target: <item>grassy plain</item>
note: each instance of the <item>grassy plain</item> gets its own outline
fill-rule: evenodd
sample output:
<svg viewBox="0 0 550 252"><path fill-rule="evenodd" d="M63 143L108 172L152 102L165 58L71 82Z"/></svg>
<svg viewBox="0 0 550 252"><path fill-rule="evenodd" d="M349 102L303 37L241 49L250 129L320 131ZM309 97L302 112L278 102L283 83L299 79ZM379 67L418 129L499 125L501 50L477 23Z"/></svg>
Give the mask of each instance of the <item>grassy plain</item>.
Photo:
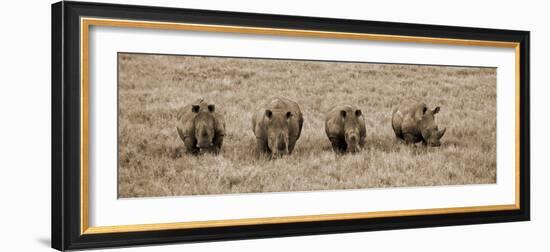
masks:
<svg viewBox="0 0 550 252"><path fill-rule="evenodd" d="M127 54L119 54L119 150L118 197L138 197L238 193L319 190L496 183L496 69L484 68L300 61L180 56ZM293 154L277 160L256 159L254 154L255 140L251 127L251 114L256 106L271 95L281 95L297 101L300 105L305 119L304 127ZM215 101L217 110L225 116L227 133L219 156L209 154L194 156L183 153L183 146L175 130L177 110L199 97ZM440 128L448 127L440 148L404 145L396 142L390 123L392 110L402 99L413 99L425 102L431 108L441 105L441 112L435 117ZM343 103L355 104L361 108L366 118L367 134L366 148L358 155L334 155L324 131L324 114L334 106Z"/></svg>

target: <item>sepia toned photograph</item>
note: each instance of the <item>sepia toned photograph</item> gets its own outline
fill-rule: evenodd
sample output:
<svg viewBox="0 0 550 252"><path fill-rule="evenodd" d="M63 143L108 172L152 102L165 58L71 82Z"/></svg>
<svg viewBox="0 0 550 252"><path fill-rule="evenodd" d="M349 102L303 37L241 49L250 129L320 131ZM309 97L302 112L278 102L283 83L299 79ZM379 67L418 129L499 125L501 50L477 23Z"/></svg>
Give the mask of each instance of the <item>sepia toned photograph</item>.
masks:
<svg viewBox="0 0 550 252"><path fill-rule="evenodd" d="M328 190L490 184L496 183L496 75L497 69L489 67L419 65L285 59L244 58L209 56L118 53L118 197L122 198Z"/></svg>

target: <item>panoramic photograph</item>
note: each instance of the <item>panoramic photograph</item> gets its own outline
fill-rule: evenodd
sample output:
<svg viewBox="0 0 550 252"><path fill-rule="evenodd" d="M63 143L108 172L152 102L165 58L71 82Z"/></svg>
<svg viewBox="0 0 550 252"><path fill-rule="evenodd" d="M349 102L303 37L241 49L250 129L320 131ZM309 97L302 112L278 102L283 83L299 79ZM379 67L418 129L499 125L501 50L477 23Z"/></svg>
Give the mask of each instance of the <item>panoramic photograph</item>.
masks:
<svg viewBox="0 0 550 252"><path fill-rule="evenodd" d="M118 53L118 197L123 198L332 190L484 184L496 184L496 68L485 67L390 64L363 62L318 61L299 59L274 59L207 56Z"/></svg>

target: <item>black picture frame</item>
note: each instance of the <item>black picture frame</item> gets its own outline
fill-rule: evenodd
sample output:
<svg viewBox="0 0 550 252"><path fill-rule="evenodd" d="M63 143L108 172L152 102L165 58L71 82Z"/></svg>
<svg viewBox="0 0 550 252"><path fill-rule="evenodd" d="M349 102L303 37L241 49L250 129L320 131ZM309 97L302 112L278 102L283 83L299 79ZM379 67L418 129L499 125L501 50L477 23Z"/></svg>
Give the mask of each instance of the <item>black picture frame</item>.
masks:
<svg viewBox="0 0 550 252"><path fill-rule="evenodd" d="M385 22L336 19L309 17L230 12L128 5L73 2L64 1L52 4L52 164L52 199L51 203L52 211L52 247L59 250L65 250L164 243L209 241L275 237L398 229L520 221L530 220L530 126L529 43L530 35L528 31L521 31ZM81 140L80 79L80 18L85 16L134 20L145 20L165 22L177 22L290 29L428 37L513 42L519 43L520 56L519 123L520 127L519 156L520 173L519 192L520 196L519 209L498 211L457 213L327 221L320 221L186 229L96 234L81 234L80 187Z"/></svg>

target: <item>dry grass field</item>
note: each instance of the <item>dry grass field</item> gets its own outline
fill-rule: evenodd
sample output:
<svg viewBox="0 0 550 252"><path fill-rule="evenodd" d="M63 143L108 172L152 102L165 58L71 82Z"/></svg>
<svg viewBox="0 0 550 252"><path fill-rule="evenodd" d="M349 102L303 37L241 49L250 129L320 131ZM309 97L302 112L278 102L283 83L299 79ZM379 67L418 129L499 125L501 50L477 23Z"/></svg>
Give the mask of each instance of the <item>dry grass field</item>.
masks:
<svg viewBox="0 0 550 252"><path fill-rule="evenodd" d="M347 189L391 187L496 183L496 69L455 67L275 60L179 56L126 54L119 54L119 139L118 197L137 197L214 194ZM251 129L251 115L256 106L271 95L282 95L300 103L305 120L302 134L292 155L274 160L255 158L255 138ZM186 155L175 128L177 110L199 97L216 101L216 108L225 116L227 132L220 155L207 154L196 156ZM435 117L440 128L448 127L441 147L407 146L396 141L390 123L392 109L403 99L408 98L424 101L431 108L441 105L441 112ZM362 152L354 155L334 155L324 131L324 114L335 105L342 103L355 104L361 108L366 118L367 143Z"/></svg>

